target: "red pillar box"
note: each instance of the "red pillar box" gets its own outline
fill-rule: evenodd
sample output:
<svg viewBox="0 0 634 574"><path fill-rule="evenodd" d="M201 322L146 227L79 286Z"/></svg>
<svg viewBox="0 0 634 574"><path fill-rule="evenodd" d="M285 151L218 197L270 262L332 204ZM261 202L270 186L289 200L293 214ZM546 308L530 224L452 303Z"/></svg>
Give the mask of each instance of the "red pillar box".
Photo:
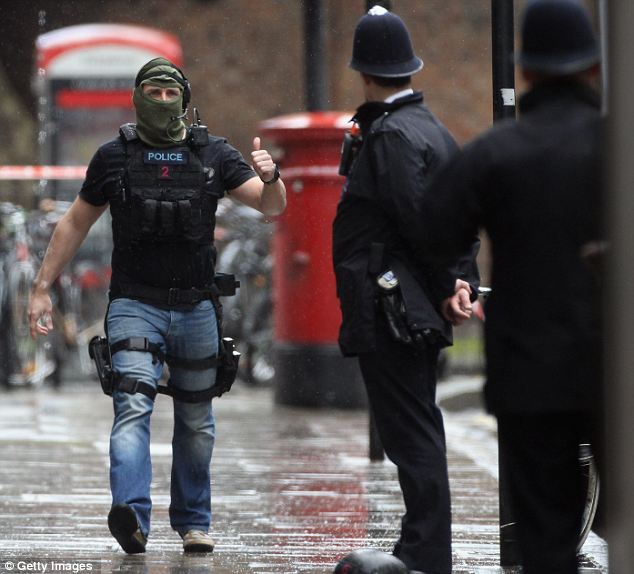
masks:
<svg viewBox="0 0 634 574"><path fill-rule="evenodd" d="M279 218L273 242L274 265L273 280L274 314L274 358L276 369L275 400L279 403L298 406L358 408L366 405L366 397L357 361L343 358L338 350L337 339L341 318L332 263L332 225L344 180L338 173L341 145L352 114L339 112L312 112L282 116L264 121L259 125L262 135L272 141L281 151L278 161L287 190L288 205L284 214Z"/></svg>

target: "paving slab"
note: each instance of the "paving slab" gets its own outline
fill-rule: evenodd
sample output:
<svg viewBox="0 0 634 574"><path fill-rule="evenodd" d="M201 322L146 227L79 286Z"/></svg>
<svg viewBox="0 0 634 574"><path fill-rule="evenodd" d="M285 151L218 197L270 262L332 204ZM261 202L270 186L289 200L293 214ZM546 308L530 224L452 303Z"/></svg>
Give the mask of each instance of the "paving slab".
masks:
<svg viewBox="0 0 634 574"><path fill-rule="evenodd" d="M338 559L356 548L369 547L390 551L397 537L403 506L393 464L368 461L368 416L364 410L306 409L275 405L272 390L236 384L230 393L214 401L217 433L212 469L213 536L217 545L213 555L184 556L178 535L169 526L168 514L171 455L172 405L167 397L158 397L152 421L153 497L152 528L146 554L127 557L108 533L106 518L111 502L108 484L108 439L112 416L112 404L94 385L65 385L59 392L47 388L0 393L0 573L42 571L221 574L331 573ZM499 568L497 453L492 419L476 407L445 412L453 509L454 573L493 574L517 571ZM607 573L607 547L601 539L592 535L583 551L583 572ZM478 388L479 378L463 378L440 384L441 399Z"/></svg>

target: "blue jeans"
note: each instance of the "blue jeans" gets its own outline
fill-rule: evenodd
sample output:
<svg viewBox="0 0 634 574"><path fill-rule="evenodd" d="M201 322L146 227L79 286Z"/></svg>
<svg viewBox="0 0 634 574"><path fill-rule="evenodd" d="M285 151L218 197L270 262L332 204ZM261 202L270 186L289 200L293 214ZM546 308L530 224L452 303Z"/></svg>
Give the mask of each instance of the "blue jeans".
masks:
<svg viewBox="0 0 634 574"><path fill-rule="evenodd" d="M210 466L215 437L215 425L211 402L187 403L174 400L174 426L172 446L171 499L169 512L171 527L181 534L192 529L208 532L211 521L211 479ZM163 352L179 358L201 359L218 354L218 334L216 314L211 301L203 301L190 311L163 310L131 299L116 299L110 304L107 316L107 329L110 344L131 337L145 337L151 342L159 344ZM150 453L150 418L154 404L151 399L140 393L131 394L116 390L113 394L114 420L110 440L110 485L114 504L125 503L132 507L138 518L142 533L149 534L151 507L150 488L152 473ZM113 355L113 369L121 375L137 379L156 387L164 367L148 352L122 350ZM216 369L194 370L172 367L170 371L170 385L186 391L196 391L210 388L215 382Z"/></svg>

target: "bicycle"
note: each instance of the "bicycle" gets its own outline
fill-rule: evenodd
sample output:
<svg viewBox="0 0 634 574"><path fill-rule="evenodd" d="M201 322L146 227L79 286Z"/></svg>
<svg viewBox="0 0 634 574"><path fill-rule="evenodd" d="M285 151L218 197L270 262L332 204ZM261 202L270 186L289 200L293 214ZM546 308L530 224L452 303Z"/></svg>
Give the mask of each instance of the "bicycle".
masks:
<svg viewBox="0 0 634 574"><path fill-rule="evenodd" d="M31 339L27 314L30 289L36 274L36 265L29 246L29 235L27 229L27 215L23 209L13 204L3 202L0 206L1 225L3 232L4 255L2 267L3 271L0 328L0 354L3 358L2 384L8 387L26 385L40 386L55 369L54 362L47 357L48 348L44 343Z"/></svg>
<svg viewBox="0 0 634 574"><path fill-rule="evenodd" d="M50 292L53 303L53 322L56 328L47 339L56 368L51 377L55 387L61 385L61 369L81 376L96 375L93 364L88 355L88 341L94 336L102 333L110 279L111 219L105 215L92 227L77 254L53 284ZM31 251L39 267L56 226L72 203L68 201L46 198L40 201L38 209L30 213L28 222Z"/></svg>
<svg viewBox="0 0 634 574"><path fill-rule="evenodd" d="M243 358L240 362L240 378L247 384L262 385L271 383L276 372L271 360L272 336L272 321L271 276L273 265L273 258L270 252L270 245L273 228L258 212L248 207L225 201L219 205L217 230L221 234L217 266L220 272L234 274L240 282L240 287L235 297L228 298L223 304L224 333L237 340Z"/></svg>

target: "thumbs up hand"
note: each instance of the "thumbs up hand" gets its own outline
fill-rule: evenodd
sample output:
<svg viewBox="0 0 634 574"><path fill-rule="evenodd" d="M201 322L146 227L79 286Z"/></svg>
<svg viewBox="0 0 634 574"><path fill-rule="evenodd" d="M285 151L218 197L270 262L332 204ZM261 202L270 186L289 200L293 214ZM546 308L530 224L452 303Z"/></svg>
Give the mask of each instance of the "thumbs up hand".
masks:
<svg viewBox="0 0 634 574"><path fill-rule="evenodd" d="M267 150L260 149L261 141L259 137L255 137L253 140L253 151L251 152L253 168L264 183L270 181L274 178L275 172L275 164L271 156Z"/></svg>

